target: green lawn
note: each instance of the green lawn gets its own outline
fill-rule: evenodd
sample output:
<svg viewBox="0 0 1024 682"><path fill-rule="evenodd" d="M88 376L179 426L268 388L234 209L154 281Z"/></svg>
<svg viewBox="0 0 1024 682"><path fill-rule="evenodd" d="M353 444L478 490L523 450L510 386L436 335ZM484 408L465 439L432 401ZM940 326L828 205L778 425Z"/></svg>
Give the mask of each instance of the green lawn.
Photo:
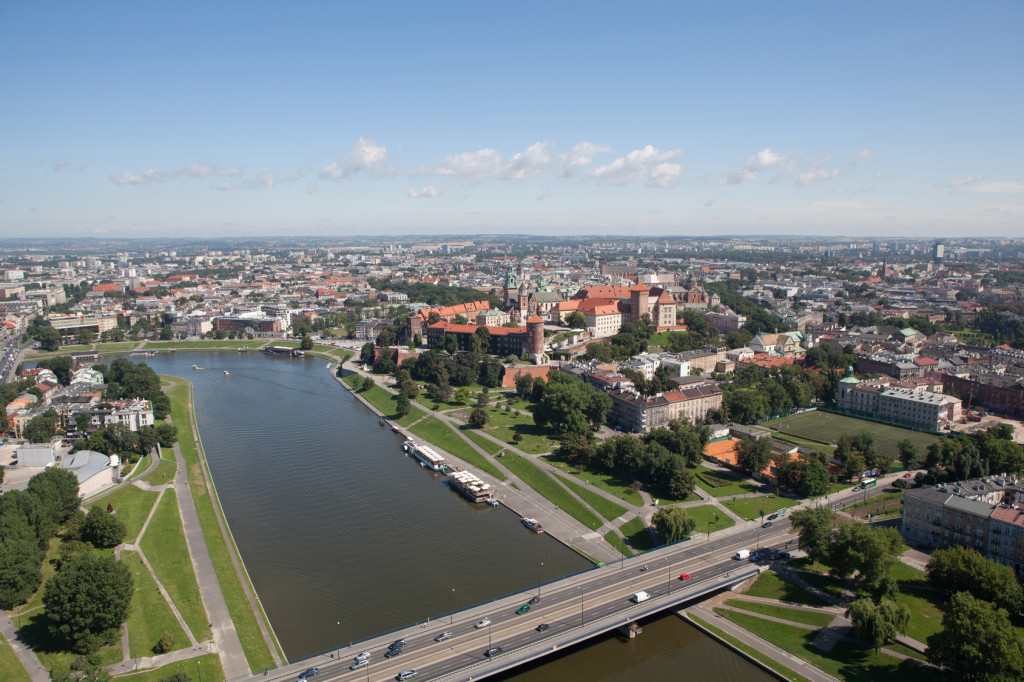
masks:
<svg viewBox="0 0 1024 682"><path fill-rule="evenodd" d="M819 572L823 574L827 574L829 570L829 567L808 557L802 557L788 561L788 565L790 568L807 571Z"/></svg>
<svg viewBox="0 0 1024 682"><path fill-rule="evenodd" d="M550 476L527 459L515 453L507 453L501 460L502 464L545 498L589 528L594 529L600 528L604 523L599 518Z"/></svg>
<svg viewBox="0 0 1024 682"><path fill-rule="evenodd" d="M529 454L538 454L550 452L557 447L557 443L548 437L548 429L535 424L532 417L514 411L506 412L501 408L492 405L486 408L489 419L484 430L493 436ZM518 433L523 439L517 443L512 438ZM468 419L469 407L463 420Z"/></svg>
<svg viewBox="0 0 1024 682"><path fill-rule="evenodd" d="M632 481L627 477L611 472L571 465L563 461L558 453L544 456L544 459L557 468L595 486L635 507L642 507L644 503L641 494L629 487Z"/></svg>
<svg viewBox="0 0 1024 682"><path fill-rule="evenodd" d="M101 352L118 351L131 350L137 347L140 342L129 341L125 342L118 342L96 343L95 346L96 350Z"/></svg>
<svg viewBox="0 0 1024 682"><path fill-rule="evenodd" d="M180 383L167 392L171 399L171 413L173 422L178 428L180 447L185 462L190 485L207 546L235 629L239 636L250 669L255 670L266 668L273 665L273 658L260 630L256 615L249 603L231 558L231 553L237 554L237 550L233 545L229 547L220 529L215 501L211 495L193 440L193 425L191 419L191 389L188 383ZM267 619L262 612L259 617Z"/></svg>
<svg viewBox="0 0 1024 682"><path fill-rule="evenodd" d="M147 483L153 486L163 485L171 482L176 472L176 464L172 450L167 449L157 468L154 472L143 479Z"/></svg>
<svg viewBox="0 0 1024 682"><path fill-rule="evenodd" d="M764 486L756 481L739 477L730 473L715 469L711 469L705 466L699 466L691 471L696 476L697 484L700 488L716 497L721 497L761 492ZM715 485L721 481L725 485Z"/></svg>
<svg viewBox="0 0 1024 682"><path fill-rule="evenodd" d="M501 480L506 480L507 476L491 462L463 440L448 426L435 417L428 417L409 430L422 439L443 449L467 463Z"/></svg>
<svg viewBox="0 0 1024 682"><path fill-rule="evenodd" d="M11 682L31 682L31 678L16 656L10 644L0 635L0 679Z"/></svg>
<svg viewBox="0 0 1024 682"><path fill-rule="evenodd" d="M612 521L627 513L628 510L624 507L562 476L556 475L556 478L566 486L592 508L609 521Z"/></svg>
<svg viewBox="0 0 1024 682"><path fill-rule="evenodd" d="M928 445L939 440L938 436L846 416L819 411L812 411L768 421L762 424L796 436L835 443L841 434L854 434L864 431L873 434L876 448L879 452L891 454L894 458L899 453L896 444L899 440L908 439L918 447L920 459L924 458Z"/></svg>
<svg viewBox="0 0 1024 682"><path fill-rule="evenodd" d="M133 478L147 470L150 464L152 455L148 454L141 457L124 476L125 479Z"/></svg>
<svg viewBox="0 0 1024 682"><path fill-rule="evenodd" d="M735 525L735 521L726 514L722 512L713 505L699 505L701 506L689 507L685 509L688 516L695 519L697 523L695 528L695 532L704 533L708 532L709 520L711 521L710 526L711 533L731 527Z"/></svg>
<svg viewBox="0 0 1024 682"><path fill-rule="evenodd" d="M121 560L132 573L135 589L127 623L130 651L135 656L149 656L156 653L154 648L164 633L170 633L174 638L174 645L171 650L177 650L190 646L190 642L142 561L136 552L122 552Z"/></svg>
<svg viewBox="0 0 1024 682"><path fill-rule="evenodd" d="M916 589L901 585L897 597L898 602L906 605L910 611L911 617L905 634L914 639L925 642L928 636L942 630L942 622L943 612L941 608L943 601L939 593L928 590Z"/></svg>
<svg viewBox="0 0 1024 682"><path fill-rule="evenodd" d="M804 438L790 434L774 431L771 437L796 445L820 451L828 454L832 454L836 451L836 446L827 444L820 443Z"/></svg>
<svg viewBox="0 0 1024 682"><path fill-rule="evenodd" d="M638 551L645 551L654 548L654 542L649 532L642 519L637 517L623 524L619 527L619 531L628 539L631 547Z"/></svg>
<svg viewBox="0 0 1024 682"><path fill-rule="evenodd" d="M749 646L693 614L688 612L687 616L696 623L712 633L720 639L727 642L751 657L759 661L764 665L780 674L784 677L794 682L810 682L810 680L782 665L773 659L754 648Z"/></svg>
<svg viewBox="0 0 1024 682"><path fill-rule="evenodd" d="M809 584L834 598L840 598L843 596L844 580L831 576L817 573L801 572L798 576Z"/></svg>
<svg viewBox="0 0 1024 682"><path fill-rule="evenodd" d="M732 500L725 500L721 502L734 513L747 520L760 519L763 509L765 518L779 509L785 507L790 507L799 504L798 500L778 496L773 494L747 498L743 498Z"/></svg>
<svg viewBox="0 0 1024 682"><path fill-rule="evenodd" d="M193 682L221 682L225 679L220 663L218 654L208 654L169 664L155 669L120 675L113 679L118 681L137 682L158 682L178 672L184 673L189 676Z"/></svg>
<svg viewBox="0 0 1024 682"><path fill-rule="evenodd" d="M624 556L628 557L633 555L633 551L625 544L622 537L618 532L613 530L605 534L604 539L623 554Z"/></svg>
<svg viewBox="0 0 1024 682"><path fill-rule="evenodd" d="M716 608L717 613L737 624L839 679L856 682L875 682L891 680L897 682L922 676L922 670L915 662L905 661L842 641L826 656L812 644L817 632L769 621L755 616Z"/></svg>
<svg viewBox="0 0 1024 682"><path fill-rule="evenodd" d="M465 427L460 431L476 444L491 455L497 455L504 447L480 434L476 429Z"/></svg>
<svg viewBox="0 0 1024 682"><path fill-rule="evenodd" d="M814 606L823 606L827 603L815 595L783 579L773 572L767 571L761 574L745 594Z"/></svg>
<svg viewBox="0 0 1024 682"><path fill-rule="evenodd" d="M412 405L409 413L400 419L396 419L396 396L379 385L375 385L369 390L361 390L356 393L372 405L388 419L403 427L407 427L424 417L427 413ZM350 375L343 380L351 387L351 379L359 375Z"/></svg>
<svg viewBox="0 0 1024 682"><path fill-rule="evenodd" d="M902 512L902 491L885 492L878 496L846 506L843 511L850 513L857 517L863 516L870 513L873 518L891 516L900 516Z"/></svg>
<svg viewBox="0 0 1024 682"><path fill-rule="evenodd" d="M113 506L119 519L124 522L127 530L125 541L130 543L137 539L138 535L159 493L155 491L144 491L134 486L128 485L90 504L88 509L106 511L108 504Z"/></svg>
<svg viewBox="0 0 1024 682"><path fill-rule="evenodd" d="M174 490L166 490L139 545L152 566L156 575L177 607L193 635L199 641L204 640L210 632L184 535Z"/></svg>
<svg viewBox="0 0 1024 682"><path fill-rule="evenodd" d="M900 561L896 561L892 566L890 570L890 575L900 583L905 585L924 586L928 585L926 572L908 565Z"/></svg>
<svg viewBox="0 0 1024 682"><path fill-rule="evenodd" d="M835 618L835 614L824 612L814 612L774 605L736 599L731 599L724 602L725 605L751 612L818 627L826 627Z"/></svg>

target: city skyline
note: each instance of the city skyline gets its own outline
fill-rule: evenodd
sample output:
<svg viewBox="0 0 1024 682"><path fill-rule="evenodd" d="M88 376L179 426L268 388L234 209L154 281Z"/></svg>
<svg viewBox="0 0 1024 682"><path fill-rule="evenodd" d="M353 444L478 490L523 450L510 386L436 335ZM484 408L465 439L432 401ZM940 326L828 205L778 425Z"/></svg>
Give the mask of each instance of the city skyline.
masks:
<svg viewBox="0 0 1024 682"><path fill-rule="evenodd" d="M965 236L1020 237L1024 208L1024 176L1020 168L1021 47L1014 33L1024 15L1020 3L990 1L978 6L914 3L833 8L804 3L780 9L746 2L733 7L655 3L625 10L609 3L587 4L586 13L528 2L511 9L469 4L287 7L263 4L62 7L58 16L35 4L0 9L0 60L8 102L0 161L0 237L320 236L495 233L629 235L798 234L925 238Z"/></svg>

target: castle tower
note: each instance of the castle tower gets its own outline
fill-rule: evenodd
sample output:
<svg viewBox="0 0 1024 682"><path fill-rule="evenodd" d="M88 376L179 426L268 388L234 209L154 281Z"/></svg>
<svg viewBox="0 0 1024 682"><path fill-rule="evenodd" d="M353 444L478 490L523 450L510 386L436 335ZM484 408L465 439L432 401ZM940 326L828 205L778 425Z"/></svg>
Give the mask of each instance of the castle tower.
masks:
<svg viewBox="0 0 1024 682"><path fill-rule="evenodd" d="M630 320L633 322L639 322L644 314L649 313L649 289L645 284L640 283L630 288Z"/></svg>
<svg viewBox="0 0 1024 682"><path fill-rule="evenodd" d="M526 346L524 349L534 363L539 365L545 361L544 350L544 322L539 316L533 315L526 320L527 332L527 337Z"/></svg>
<svg viewBox="0 0 1024 682"><path fill-rule="evenodd" d="M515 271L511 263L509 263L506 269L504 287L504 296L506 305L510 302L510 294L516 292L519 286Z"/></svg>

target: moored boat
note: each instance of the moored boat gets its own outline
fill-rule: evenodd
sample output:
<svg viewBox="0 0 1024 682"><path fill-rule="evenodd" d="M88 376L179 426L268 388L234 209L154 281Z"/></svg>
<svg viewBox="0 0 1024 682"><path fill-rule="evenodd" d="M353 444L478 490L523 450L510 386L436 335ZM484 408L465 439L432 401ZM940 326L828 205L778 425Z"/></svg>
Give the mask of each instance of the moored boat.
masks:
<svg viewBox="0 0 1024 682"><path fill-rule="evenodd" d="M535 519L524 517L521 519L521 523L530 530L536 533L543 533L544 531L542 525Z"/></svg>

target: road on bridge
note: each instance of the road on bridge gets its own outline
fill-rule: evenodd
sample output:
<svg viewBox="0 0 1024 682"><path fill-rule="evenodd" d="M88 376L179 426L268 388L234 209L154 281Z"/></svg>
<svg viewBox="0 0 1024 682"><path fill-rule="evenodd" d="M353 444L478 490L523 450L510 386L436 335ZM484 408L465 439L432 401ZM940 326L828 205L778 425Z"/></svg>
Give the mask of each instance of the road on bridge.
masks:
<svg viewBox="0 0 1024 682"><path fill-rule="evenodd" d="M342 648L335 659L316 657L270 673L269 679L295 679L303 669L319 665L320 673L313 682L336 680L390 680L404 670L417 670L416 680L478 680L561 649L657 610L695 598L753 574L757 566L733 558L739 549L796 547L788 516L775 520L770 528L763 528L759 521L715 539L677 543L487 603L468 608L441 619L411 626ZM864 498L864 492L833 497L831 506L838 507ZM371 653L369 666L350 671L354 656L363 650ZM387 645L402 637L406 642L401 654L385 659ZM638 590L648 592L651 600L638 604L631 599ZM541 601L519 615L516 610L538 595ZM501 646L502 652L488 658L483 652ZM881 493L881 489L866 491L868 498ZM443 633L451 636L435 641Z"/></svg>

